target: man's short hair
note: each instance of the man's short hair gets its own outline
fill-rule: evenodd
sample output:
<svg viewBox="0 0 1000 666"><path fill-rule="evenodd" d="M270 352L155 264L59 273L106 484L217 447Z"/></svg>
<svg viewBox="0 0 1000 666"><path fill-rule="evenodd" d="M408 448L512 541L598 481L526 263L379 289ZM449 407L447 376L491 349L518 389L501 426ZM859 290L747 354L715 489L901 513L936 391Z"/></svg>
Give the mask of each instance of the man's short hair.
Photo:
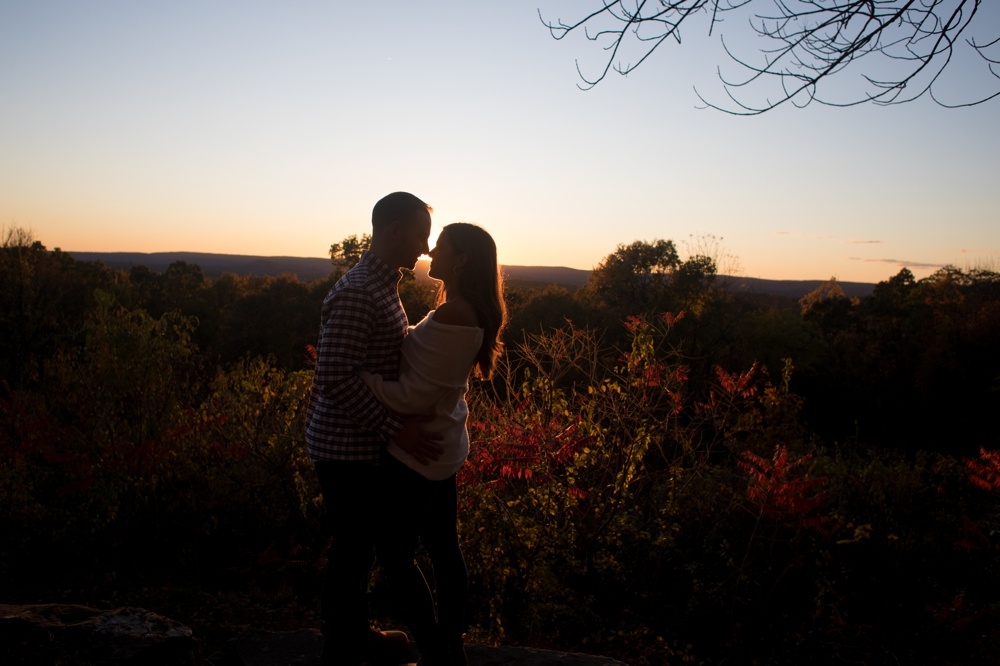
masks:
<svg viewBox="0 0 1000 666"><path fill-rule="evenodd" d="M414 195L406 192L394 192L380 199L375 205L372 212L372 228L375 233L387 228L392 222L411 218L420 213L425 212L429 213L433 212L433 208Z"/></svg>

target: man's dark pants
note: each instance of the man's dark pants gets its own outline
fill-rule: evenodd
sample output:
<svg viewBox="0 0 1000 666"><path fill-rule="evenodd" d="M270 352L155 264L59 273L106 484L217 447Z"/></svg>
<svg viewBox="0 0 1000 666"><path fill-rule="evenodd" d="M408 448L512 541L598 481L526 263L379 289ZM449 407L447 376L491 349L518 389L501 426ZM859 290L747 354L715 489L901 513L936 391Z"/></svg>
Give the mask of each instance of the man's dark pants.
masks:
<svg viewBox="0 0 1000 666"><path fill-rule="evenodd" d="M375 558L374 542L378 516L378 467L375 463L348 461L316 461L315 466L323 496L331 539L321 602L322 630L327 649L334 644L343 656L362 653L365 638L371 633L366 595Z"/></svg>

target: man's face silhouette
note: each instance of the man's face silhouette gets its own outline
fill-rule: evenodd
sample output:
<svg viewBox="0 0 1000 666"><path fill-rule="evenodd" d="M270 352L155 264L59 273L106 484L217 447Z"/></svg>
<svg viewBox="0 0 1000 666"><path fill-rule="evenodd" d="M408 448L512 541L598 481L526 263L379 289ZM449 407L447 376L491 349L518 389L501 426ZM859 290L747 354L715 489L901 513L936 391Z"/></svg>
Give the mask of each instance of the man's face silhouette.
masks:
<svg viewBox="0 0 1000 666"><path fill-rule="evenodd" d="M412 270L420 256L427 254L429 250L428 241L432 225L430 213L425 210L415 214L408 219L398 222L396 231L397 245L398 267Z"/></svg>

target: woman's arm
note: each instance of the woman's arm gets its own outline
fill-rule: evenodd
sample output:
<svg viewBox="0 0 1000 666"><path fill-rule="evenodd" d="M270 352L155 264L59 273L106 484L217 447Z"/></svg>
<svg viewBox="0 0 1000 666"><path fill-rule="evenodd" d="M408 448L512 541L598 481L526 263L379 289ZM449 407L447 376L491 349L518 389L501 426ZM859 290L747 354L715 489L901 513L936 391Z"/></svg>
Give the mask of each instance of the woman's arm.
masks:
<svg viewBox="0 0 1000 666"><path fill-rule="evenodd" d="M401 414L428 414L435 403L446 393L448 389L423 380L416 373L403 371L398 381L386 381L382 376L365 371L359 372L360 377L378 399L382 403L391 410Z"/></svg>
<svg viewBox="0 0 1000 666"><path fill-rule="evenodd" d="M397 381L387 381L381 376L363 372L359 376L379 400L393 411L404 414L429 414L438 401L456 389L465 386L482 336L481 329L474 327L475 314L467 304L459 302L450 308L444 307L453 303L442 304L439 309L411 330L403 346L400 374ZM473 326L464 326L471 320Z"/></svg>

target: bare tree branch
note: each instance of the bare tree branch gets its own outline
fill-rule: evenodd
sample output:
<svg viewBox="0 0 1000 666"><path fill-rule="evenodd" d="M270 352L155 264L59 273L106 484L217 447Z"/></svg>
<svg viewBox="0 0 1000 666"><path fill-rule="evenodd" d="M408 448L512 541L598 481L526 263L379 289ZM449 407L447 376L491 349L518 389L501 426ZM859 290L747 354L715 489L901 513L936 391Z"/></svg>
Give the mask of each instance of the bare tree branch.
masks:
<svg viewBox="0 0 1000 666"><path fill-rule="evenodd" d="M680 44L682 25L697 28L703 18L710 37L728 14L747 21L749 29L737 36L757 36L772 43L762 48L732 47L722 35L721 45L739 73L735 77L723 75L721 64L717 70L727 102L721 104L710 101L696 89L695 93L705 107L742 115L756 115L789 102L801 108L813 102L833 106L852 106L869 102L881 105L906 103L926 95L948 108L976 105L1000 96L1000 36L982 44L973 38L960 39L971 27L986 0L599 0L599 7L576 21L546 20L539 9L539 18L557 41L577 31L608 53L597 76L588 76L577 60L582 89L592 89L612 71L627 76L670 39ZM934 90L960 46L978 55L986 72L998 81L991 91L977 90L971 100L955 102L942 99ZM636 53L634 60L622 61L624 53ZM746 39L734 41L745 46Z"/></svg>

